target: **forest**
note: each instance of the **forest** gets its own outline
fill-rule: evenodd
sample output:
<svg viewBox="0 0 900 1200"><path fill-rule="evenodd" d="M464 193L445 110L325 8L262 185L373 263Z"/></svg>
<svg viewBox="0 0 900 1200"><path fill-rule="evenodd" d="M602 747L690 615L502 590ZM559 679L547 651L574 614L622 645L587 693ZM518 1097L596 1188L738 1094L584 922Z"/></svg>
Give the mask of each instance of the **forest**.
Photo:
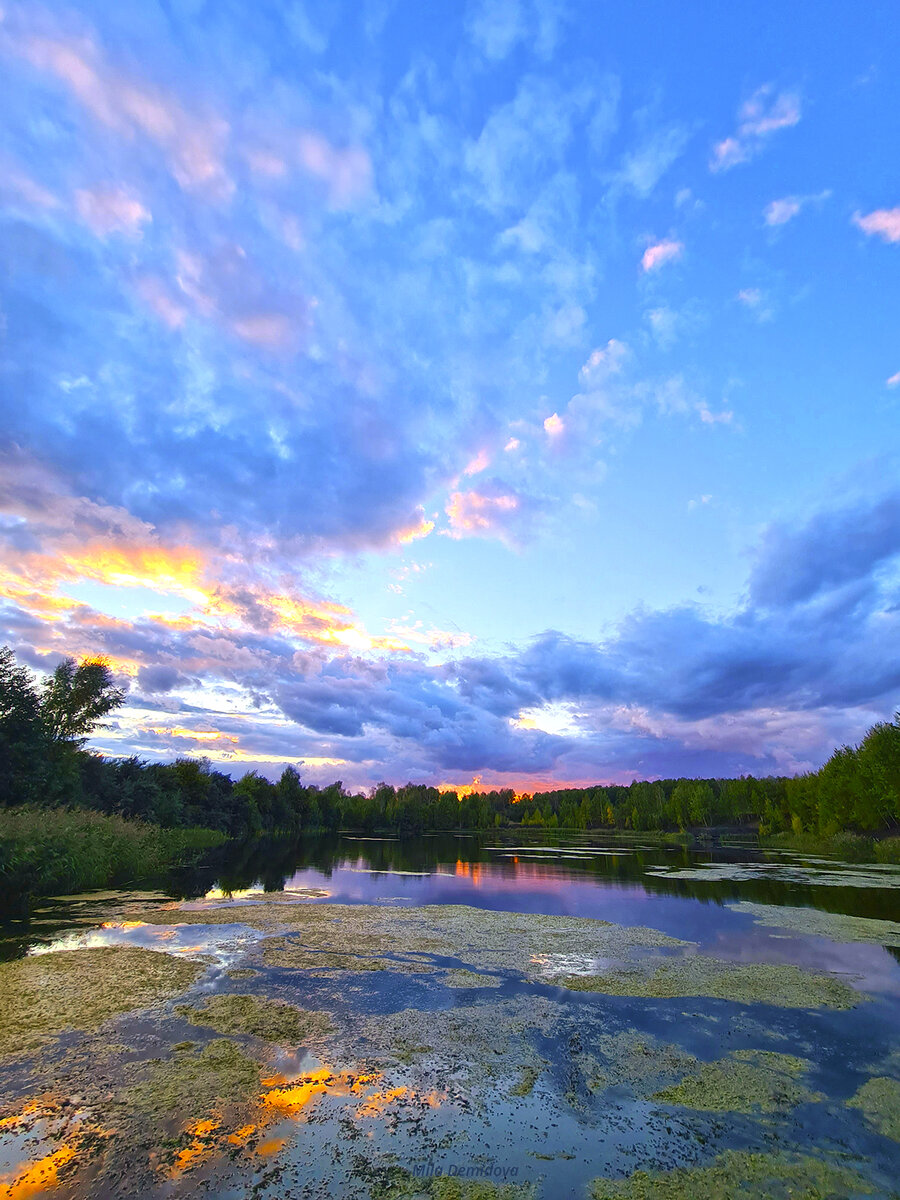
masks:
<svg viewBox="0 0 900 1200"><path fill-rule="evenodd" d="M794 777L636 780L627 786L599 784L520 796L507 789L461 795L419 783L379 784L364 794L348 792L339 780L325 787L304 783L296 767L287 765L276 783L251 770L236 781L201 758L179 758L169 764L105 757L85 748L88 735L125 700L103 660L64 660L42 684L7 648L0 649L0 807L68 808L139 820L167 829L202 827L235 838L343 829L411 833L444 830L480 830L517 826L588 830L678 831L696 827L752 825L763 835L780 833L832 835L845 830L872 835L900 828L900 716L872 727L856 747L839 747L821 769Z"/></svg>

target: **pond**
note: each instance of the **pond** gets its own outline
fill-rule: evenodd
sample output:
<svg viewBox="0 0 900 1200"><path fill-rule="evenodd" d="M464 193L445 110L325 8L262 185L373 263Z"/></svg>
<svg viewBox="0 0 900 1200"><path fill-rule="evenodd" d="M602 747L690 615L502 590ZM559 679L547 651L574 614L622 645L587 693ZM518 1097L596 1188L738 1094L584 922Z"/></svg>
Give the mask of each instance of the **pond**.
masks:
<svg viewBox="0 0 900 1200"><path fill-rule="evenodd" d="M319 1197L433 1197L437 1200L545 1197L893 1196L900 1178L900 867L767 851L737 840L694 850L650 836L579 836L505 831L484 836L338 837L226 846L203 864L128 890L49 899L1 929L0 1197Z"/></svg>

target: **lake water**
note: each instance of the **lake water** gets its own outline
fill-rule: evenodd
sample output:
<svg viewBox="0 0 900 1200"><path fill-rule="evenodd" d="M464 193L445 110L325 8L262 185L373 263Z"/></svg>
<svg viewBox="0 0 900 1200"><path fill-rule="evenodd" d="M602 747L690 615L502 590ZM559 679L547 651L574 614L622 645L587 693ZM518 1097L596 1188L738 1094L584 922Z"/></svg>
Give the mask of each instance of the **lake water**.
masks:
<svg viewBox="0 0 900 1200"><path fill-rule="evenodd" d="M29 917L1 927L9 1022L29 1048L7 1045L0 1091L0 1197L126 1195L456 1197L678 1196L895 1195L900 1177L900 868L759 850L740 841L695 851L643 837L525 835L516 833L391 839L347 837L225 848L208 862L137 889L42 902ZM156 987L159 963L192 975ZM125 975L110 946L154 952L129 958ZM33 1016L23 1015L15 996L34 987ZM285 1002L315 1015L284 1024Z"/></svg>

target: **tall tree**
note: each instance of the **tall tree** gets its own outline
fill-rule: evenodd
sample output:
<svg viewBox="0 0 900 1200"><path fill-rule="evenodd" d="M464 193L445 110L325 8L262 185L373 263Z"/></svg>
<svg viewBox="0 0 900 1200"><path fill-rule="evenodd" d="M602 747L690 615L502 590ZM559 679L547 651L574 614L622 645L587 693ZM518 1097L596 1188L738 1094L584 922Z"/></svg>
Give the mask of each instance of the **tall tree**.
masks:
<svg viewBox="0 0 900 1200"><path fill-rule="evenodd" d="M116 686L108 664L102 659L86 659L78 665L73 658L65 658L45 683L40 703L41 718L53 742L80 745L105 716L121 705L125 698L125 691Z"/></svg>

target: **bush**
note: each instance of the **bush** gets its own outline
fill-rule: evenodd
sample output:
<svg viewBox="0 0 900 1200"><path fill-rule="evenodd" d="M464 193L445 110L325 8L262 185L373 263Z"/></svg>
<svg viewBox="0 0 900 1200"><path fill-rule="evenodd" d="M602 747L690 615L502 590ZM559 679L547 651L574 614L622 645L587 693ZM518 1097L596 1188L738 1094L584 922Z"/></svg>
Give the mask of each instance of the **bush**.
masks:
<svg viewBox="0 0 900 1200"><path fill-rule="evenodd" d="M146 823L90 811L23 807L0 811L0 886L6 896L45 895L60 891L77 891L132 882L152 875L204 849L223 843L225 834L201 828L164 829Z"/></svg>

